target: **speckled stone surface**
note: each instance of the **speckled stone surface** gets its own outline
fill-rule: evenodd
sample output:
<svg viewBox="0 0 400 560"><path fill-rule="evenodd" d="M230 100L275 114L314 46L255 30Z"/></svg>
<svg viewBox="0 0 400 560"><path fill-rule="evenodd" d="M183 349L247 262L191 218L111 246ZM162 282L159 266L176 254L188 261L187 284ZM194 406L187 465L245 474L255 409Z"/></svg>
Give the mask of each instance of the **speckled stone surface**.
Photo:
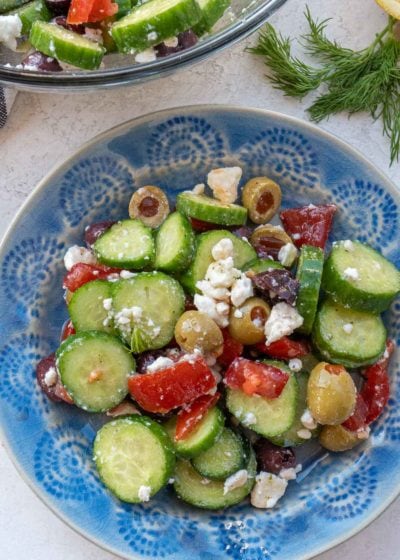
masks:
<svg viewBox="0 0 400 560"><path fill-rule="evenodd" d="M228 103L236 105L251 106L280 111L300 118L304 117L305 104L285 98L264 79L263 63L244 51L244 46L255 41L254 37L192 68L166 78L135 87L82 95L40 94L19 93L6 127L0 133L0 234L3 234L17 210L35 186L49 170L72 154L80 145L99 133L126 120L155 110L181 105L205 103ZM4 447L0 445L0 558L10 560L95 560L112 560L116 557L100 549L73 532L40 502L19 476L5 452ZM331 28L337 38L355 48L368 44L374 34L385 25L385 17L372 0L309 0L309 4L316 16L335 18ZM400 560L400 535L398 529L400 514L400 500L396 501L379 519L355 537L336 548L319 556L317 560L351 560L358 558L365 560ZM343 114L322 124L323 128L337 135L357 148L396 183L400 181L400 164L388 168L389 143L382 135L380 123L373 123L364 114L349 119ZM270 20L285 34L298 34L306 29L301 14L306 4L305 0L288 0L287 4Z"/></svg>

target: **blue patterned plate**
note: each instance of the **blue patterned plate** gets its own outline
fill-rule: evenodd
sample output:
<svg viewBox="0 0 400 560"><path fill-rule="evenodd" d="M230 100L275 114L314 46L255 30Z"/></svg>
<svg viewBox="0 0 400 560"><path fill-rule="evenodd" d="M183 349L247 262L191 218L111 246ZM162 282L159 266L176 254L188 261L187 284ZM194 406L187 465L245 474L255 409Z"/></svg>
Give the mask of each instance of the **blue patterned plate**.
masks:
<svg viewBox="0 0 400 560"><path fill-rule="evenodd" d="M129 122L98 137L45 179L23 207L1 247L0 329L1 376L0 381L0 419L11 455L24 478L49 507L78 532L107 549L128 559L219 560L305 560L343 541L368 524L395 498L400 488L400 368L392 364L392 395L388 409L375 426L368 444L342 455L322 457L300 482L292 482L286 496L273 511L254 510L246 502L225 512L203 512L184 506L166 489L147 505L125 505L112 498L99 481L91 457L91 444L100 419L64 405L52 405L39 391L34 380L34 363L57 346L60 329L67 314L60 294L63 271L62 258L67 246L81 241L84 227L94 221L125 216L131 192L137 185L155 184L164 188L172 201L177 193L202 181L210 168L233 163L243 167L245 179L257 175L268 175L282 185L285 206L307 203L336 202L340 208L334 227L335 238L357 238L372 244L400 266L399 235L400 196L391 183L356 152L323 131L294 119L269 112L214 106L168 110ZM400 302L395 304L385 318L391 335L400 344Z"/></svg>

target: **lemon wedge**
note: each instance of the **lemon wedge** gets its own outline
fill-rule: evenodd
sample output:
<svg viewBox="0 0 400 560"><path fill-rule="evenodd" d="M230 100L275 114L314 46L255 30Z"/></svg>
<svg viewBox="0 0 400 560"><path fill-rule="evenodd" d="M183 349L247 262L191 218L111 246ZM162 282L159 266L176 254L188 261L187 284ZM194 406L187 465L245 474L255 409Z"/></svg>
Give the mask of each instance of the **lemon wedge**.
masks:
<svg viewBox="0 0 400 560"><path fill-rule="evenodd" d="M378 5L390 15L396 19L400 20L400 0L375 0Z"/></svg>

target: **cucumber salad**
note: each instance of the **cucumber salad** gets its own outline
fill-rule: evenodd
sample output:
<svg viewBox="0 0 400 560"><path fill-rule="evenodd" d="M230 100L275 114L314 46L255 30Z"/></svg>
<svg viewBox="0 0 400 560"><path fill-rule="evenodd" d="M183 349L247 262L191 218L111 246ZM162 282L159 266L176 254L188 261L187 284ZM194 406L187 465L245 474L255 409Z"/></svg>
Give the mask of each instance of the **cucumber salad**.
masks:
<svg viewBox="0 0 400 560"><path fill-rule="evenodd" d="M199 37L211 31L216 22L221 18L230 4L229 0L12 0L0 0L0 44L13 50L25 51L20 67L27 70L37 70L51 72L77 68L89 70L100 68L104 54L117 52L132 55L134 61L138 63L150 62L160 57L179 52L196 44Z"/></svg>
<svg viewBox="0 0 400 560"><path fill-rule="evenodd" d="M277 183L266 177L254 177L243 186L240 205L237 201L242 172L238 166L210 170L206 182L177 195L175 211L162 190L155 186L144 186L133 192L128 211L129 217L85 226L84 245L69 248L64 259L66 270L63 286L70 319L64 326L58 350L37 364L37 381L50 400L67 403L92 413L104 414L104 422L93 441L93 458L102 482L117 498L130 503L146 502L166 485L182 500L198 508L217 509L235 505L248 497L255 508L273 508L302 468L296 457L299 446L315 445L333 452L344 452L368 439L371 425L382 413L389 398L389 360L394 348L380 315L400 292L400 273L386 258L369 246L355 240L336 240L329 251L325 248L337 208L334 204L310 205L279 211L283 193Z"/></svg>

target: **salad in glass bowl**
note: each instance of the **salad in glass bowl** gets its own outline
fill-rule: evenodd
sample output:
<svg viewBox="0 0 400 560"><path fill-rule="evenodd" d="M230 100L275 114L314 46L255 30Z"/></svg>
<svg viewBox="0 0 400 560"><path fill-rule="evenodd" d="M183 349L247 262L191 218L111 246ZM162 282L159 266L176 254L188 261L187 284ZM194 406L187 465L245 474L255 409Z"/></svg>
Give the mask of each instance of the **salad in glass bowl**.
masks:
<svg viewBox="0 0 400 560"><path fill-rule="evenodd" d="M162 190L153 185L142 186L133 193L126 218L87 225L83 233L85 245L69 247L64 259L67 271L63 283L70 319L63 328L60 348L37 364L37 379L42 390L54 402L65 402L92 413L108 415L94 440L93 457L103 484L122 501L132 503L146 502L168 483L180 499L199 508L217 509L235 505L248 497L255 508L272 509L303 467L295 455L313 439L329 452L346 452L369 438L370 425L381 415L389 398L388 364L394 348L380 316L400 291L400 274L396 267L373 248L356 240L335 240L330 248L328 238L337 208L335 204L309 205L279 211L282 198L280 185L266 177L251 178L241 190L241 204L236 203L242 171L238 166L210 170L205 183L178 194L174 210Z"/></svg>

